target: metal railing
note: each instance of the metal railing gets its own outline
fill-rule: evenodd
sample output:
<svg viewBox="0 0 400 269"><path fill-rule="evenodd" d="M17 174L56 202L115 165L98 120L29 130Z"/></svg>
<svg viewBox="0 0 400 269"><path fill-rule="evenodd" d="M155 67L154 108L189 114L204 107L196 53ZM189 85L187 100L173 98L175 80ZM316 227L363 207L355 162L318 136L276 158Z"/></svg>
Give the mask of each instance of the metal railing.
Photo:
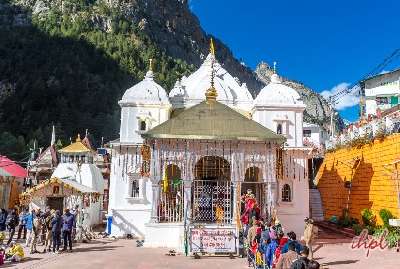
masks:
<svg viewBox="0 0 400 269"><path fill-rule="evenodd" d="M226 180L193 180L192 195L193 199L192 204L192 221L196 223L219 223L224 224L232 222L233 200L231 182Z"/></svg>
<svg viewBox="0 0 400 269"><path fill-rule="evenodd" d="M161 180L160 195L158 209L158 222L183 222L184 202L184 187L182 181L177 182L172 180L168 182L167 188L162 186L163 182Z"/></svg>

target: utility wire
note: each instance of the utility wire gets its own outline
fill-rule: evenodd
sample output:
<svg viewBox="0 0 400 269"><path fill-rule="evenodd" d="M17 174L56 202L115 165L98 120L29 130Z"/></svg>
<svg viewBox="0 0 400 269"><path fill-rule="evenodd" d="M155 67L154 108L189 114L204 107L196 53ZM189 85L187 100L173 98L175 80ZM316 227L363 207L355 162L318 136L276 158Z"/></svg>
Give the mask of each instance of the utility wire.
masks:
<svg viewBox="0 0 400 269"><path fill-rule="evenodd" d="M395 60L400 57L400 48L397 48L378 65L368 73L363 76L362 78L353 83L348 87L334 94L329 97L330 101L334 104L341 98L348 94L352 93L354 87L360 84L360 82L381 72L387 66Z"/></svg>

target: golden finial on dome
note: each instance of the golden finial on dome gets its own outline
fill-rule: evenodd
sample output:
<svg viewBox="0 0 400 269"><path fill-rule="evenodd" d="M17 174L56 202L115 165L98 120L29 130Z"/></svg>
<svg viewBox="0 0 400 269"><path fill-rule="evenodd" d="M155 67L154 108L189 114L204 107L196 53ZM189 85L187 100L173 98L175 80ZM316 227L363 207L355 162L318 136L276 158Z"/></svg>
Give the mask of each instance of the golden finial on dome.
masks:
<svg viewBox="0 0 400 269"><path fill-rule="evenodd" d="M153 71L153 60L151 57L149 60L149 71Z"/></svg>
<svg viewBox="0 0 400 269"><path fill-rule="evenodd" d="M208 101L215 101L217 97L217 92L214 85L214 78L215 74L214 65L214 58L211 62L211 83L210 87L206 92L205 94L207 102ZM211 52L213 50L213 45L209 47ZM213 44L212 42L212 38L211 40L211 44ZM212 50L211 49L212 47Z"/></svg>
<svg viewBox="0 0 400 269"><path fill-rule="evenodd" d="M210 38L210 52L214 57L215 55L215 49L213 39L214 38Z"/></svg>
<svg viewBox="0 0 400 269"><path fill-rule="evenodd" d="M273 63L273 73L276 74L276 69L277 63L275 60Z"/></svg>
<svg viewBox="0 0 400 269"><path fill-rule="evenodd" d="M80 134L78 134L77 137L76 142L81 142Z"/></svg>

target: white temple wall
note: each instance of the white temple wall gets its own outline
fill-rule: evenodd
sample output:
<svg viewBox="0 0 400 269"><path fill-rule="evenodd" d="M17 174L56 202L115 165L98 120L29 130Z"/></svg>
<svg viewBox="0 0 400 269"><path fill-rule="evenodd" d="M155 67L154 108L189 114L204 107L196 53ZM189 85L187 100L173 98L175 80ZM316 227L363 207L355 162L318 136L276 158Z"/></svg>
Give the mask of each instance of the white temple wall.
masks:
<svg viewBox="0 0 400 269"><path fill-rule="evenodd" d="M138 175L140 169L132 166L132 161L134 165L136 161L135 150L131 148L128 148L128 154L126 151L126 147L121 147L121 155L117 146L113 153L110 180L110 193L108 215L113 217L111 232L112 236L123 237L129 234L139 238L143 238L145 233L145 223L149 222L150 220L152 205L152 184L149 178L144 178ZM137 180L139 188L139 193L136 197L132 197L132 180ZM139 148L138 154L140 154L140 150Z"/></svg>
<svg viewBox="0 0 400 269"><path fill-rule="evenodd" d="M261 124L265 127L275 132L277 132L278 125L281 124L282 128L282 135L287 138L286 145L293 147L299 147L303 146L303 107L298 108L296 107L280 107L255 107L253 115L253 120Z"/></svg>
<svg viewBox="0 0 400 269"><path fill-rule="evenodd" d="M304 228L304 218L309 217L309 189L307 163L308 163L304 153L301 151L290 150L292 151L287 151L288 155L286 155L284 162L285 163L283 180L278 180L278 195L277 210L278 218L285 228L285 232L294 231L299 237L303 234ZM291 188L291 194L292 198L290 202L286 202L282 201L282 189L285 184L289 184ZM288 157L291 156L293 160L292 162L288 162Z"/></svg>
<svg viewBox="0 0 400 269"><path fill-rule="evenodd" d="M123 144L124 142L131 143L143 143L143 139L141 136L142 133L153 128L169 119L170 110L170 106L150 105L146 105L123 106L121 109L120 140ZM146 122L146 130L140 130L139 124L142 119Z"/></svg>

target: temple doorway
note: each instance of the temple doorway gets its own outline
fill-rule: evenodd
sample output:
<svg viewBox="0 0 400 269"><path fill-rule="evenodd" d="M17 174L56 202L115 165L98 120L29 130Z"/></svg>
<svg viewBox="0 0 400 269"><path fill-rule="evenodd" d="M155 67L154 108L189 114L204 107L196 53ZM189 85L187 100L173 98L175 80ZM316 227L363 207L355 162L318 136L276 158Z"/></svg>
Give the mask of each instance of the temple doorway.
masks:
<svg viewBox="0 0 400 269"><path fill-rule="evenodd" d="M64 197L47 197L46 206L48 206L52 209L56 210L60 210L60 212L63 212L64 201Z"/></svg>
<svg viewBox="0 0 400 269"><path fill-rule="evenodd" d="M233 202L230 175L230 163L222 157L216 156L204 156L196 163L194 171L195 178L193 182L192 191L192 207L193 221L195 222L208 223L230 223L232 218L232 209Z"/></svg>
<svg viewBox="0 0 400 269"><path fill-rule="evenodd" d="M246 169L244 182L243 180L242 184L241 191L242 196L246 194L249 189L255 197L258 205L259 205L262 214L264 214L265 204L265 184L262 180L261 172L259 168L254 166L253 166Z"/></svg>

